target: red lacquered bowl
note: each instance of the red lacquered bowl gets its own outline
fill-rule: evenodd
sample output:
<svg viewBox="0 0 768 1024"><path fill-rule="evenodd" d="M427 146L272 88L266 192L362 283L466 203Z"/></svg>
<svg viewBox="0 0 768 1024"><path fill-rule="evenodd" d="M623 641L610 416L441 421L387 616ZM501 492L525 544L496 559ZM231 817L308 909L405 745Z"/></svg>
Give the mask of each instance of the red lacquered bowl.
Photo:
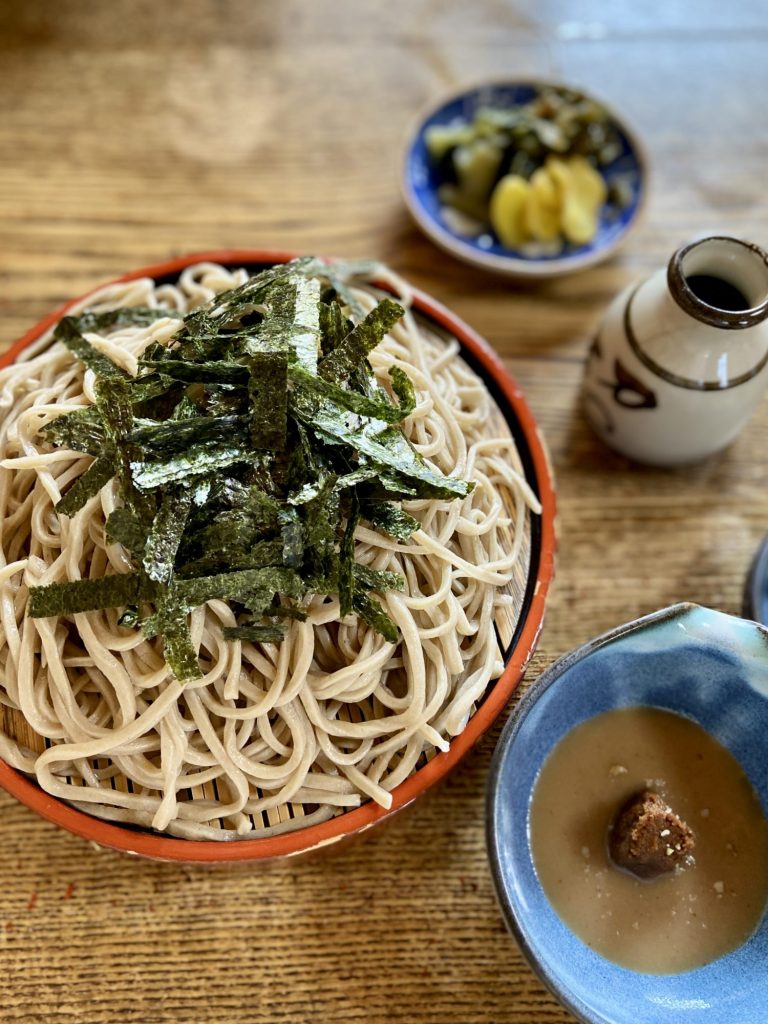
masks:
<svg viewBox="0 0 768 1024"><path fill-rule="evenodd" d="M517 385L488 344L465 323L428 295L415 291L414 307L423 318L459 340L464 360L483 378L513 434L527 479L542 503L542 515L531 517L530 564L518 622L505 657L505 669L499 679L490 684L484 698L460 735L452 739L449 750L436 756L392 791L393 803L387 811L371 801L321 823L276 836L224 841L200 841L166 836L142 828L107 822L81 811L43 791L36 782L0 760L0 786L45 819L102 846L153 859L214 864L243 861L260 861L307 853L357 835L397 813L437 783L467 754L502 712L523 675L537 643L542 626L546 594L553 574L555 543L555 498L548 456L532 414ZM224 250L181 256L167 262L135 270L109 283L120 283L143 277L174 281L186 267L203 261L254 270L294 258L290 253L255 250ZM87 294L68 302L44 318L15 343L0 361L0 368L8 365L25 349L34 343Z"/></svg>

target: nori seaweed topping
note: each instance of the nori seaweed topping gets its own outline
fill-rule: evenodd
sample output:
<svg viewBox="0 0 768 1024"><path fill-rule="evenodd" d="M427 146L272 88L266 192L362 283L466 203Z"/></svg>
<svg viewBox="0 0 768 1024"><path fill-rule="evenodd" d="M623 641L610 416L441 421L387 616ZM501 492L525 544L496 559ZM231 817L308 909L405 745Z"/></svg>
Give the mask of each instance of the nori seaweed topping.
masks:
<svg viewBox="0 0 768 1024"><path fill-rule="evenodd" d="M353 606L353 600L355 585L355 578L353 574L354 562L354 533L360 518L360 505L358 497L353 493L339 552L339 563L338 581L340 604L340 616L343 618L351 613Z"/></svg>
<svg viewBox="0 0 768 1024"><path fill-rule="evenodd" d="M174 310L166 308L138 307L124 307L103 312L89 311L72 318L77 321L77 327L80 332L103 333L120 327L131 326L147 326L163 318L182 319L182 314Z"/></svg>
<svg viewBox="0 0 768 1024"><path fill-rule="evenodd" d="M393 387L399 387L405 399L405 404L394 406L382 392L380 399L372 399L357 391L347 390L320 377L311 374L298 365L292 365L288 370L288 376L294 387L291 393L291 401L298 414L308 419L320 408L328 403L328 407L334 411L346 410L368 418L378 420L388 424L397 424L413 411L416 402L412 397L412 386L408 380L411 390L407 391L399 377L396 386L393 379ZM403 377L407 376L400 370Z"/></svg>
<svg viewBox="0 0 768 1024"><path fill-rule="evenodd" d="M382 634L389 643L396 643L398 639L398 629L386 613L379 602L372 598L361 588L355 588L352 605L354 611L378 632Z"/></svg>
<svg viewBox="0 0 768 1024"><path fill-rule="evenodd" d="M201 674L196 653L192 644L188 623L187 609L173 600L172 594L169 590L159 598L157 604L159 620L162 624L158 631L163 639L165 660L178 681L184 682L200 678Z"/></svg>
<svg viewBox="0 0 768 1024"><path fill-rule="evenodd" d="M328 300L319 302L319 323L322 342L322 356L327 356L338 347L353 328L354 324L345 317L340 305L333 298L333 290Z"/></svg>
<svg viewBox="0 0 768 1024"><path fill-rule="evenodd" d="M247 385L249 377L249 371L248 367L240 363L222 360L218 361L211 361L193 362L169 358L160 360L142 359L141 366L160 371L166 376L175 380L191 383L196 382L233 385Z"/></svg>
<svg viewBox="0 0 768 1024"><path fill-rule="evenodd" d="M414 410L416 403L416 399L415 390L412 382L405 372L400 367L394 366L388 370L393 390L398 399L400 416L401 420L407 418Z"/></svg>
<svg viewBox="0 0 768 1024"><path fill-rule="evenodd" d="M301 578L292 570L275 567L259 569L249 569L187 579L177 579L172 588L179 604L191 610L207 601L215 599L237 601L246 607L259 609L267 606L277 593L296 599L301 599L305 592Z"/></svg>
<svg viewBox="0 0 768 1024"><path fill-rule="evenodd" d="M250 374L248 382L248 394L251 410L251 439L253 447L260 449L282 450L286 447L288 398L287 383L288 364L286 354L267 352L259 352L252 355L248 361Z"/></svg>
<svg viewBox="0 0 768 1024"><path fill-rule="evenodd" d="M284 637L284 631L280 626L251 623L236 627L224 627L222 631L224 639L231 640L243 640L255 642L271 642L276 643L281 642Z"/></svg>
<svg viewBox="0 0 768 1024"><path fill-rule="evenodd" d="M105 436L98 409L93 405L59 416L47 424L41 431L47 439L59 447L96 455L103 451Z"/></svg>
<svg viewBox="0 0 768 1024"><path fill-rule="evenodd" d="M31 617L45 617L68 615L114 607L125 607L136 604L142 598L148 598L152 592L149 586L144 585L138 573L111 575L96 579L87 579L30 588L29 613Z"/></svg>
<svg viewBox="0 0 768 1024"><path fill-rule="evenodd" d="M244 418L235 416L219 417L194 416L184 418L180 415L164 422L144 423L130 433L129 440L140 448L153 455L187 454L192 446L207 446L213 443L226 443L234 440L245 445L247 441L247 423ZM180 409L182 414L190 411L188 407Z"/></svg>
<svg viewBox="0 0 768 1024"><path fill-rule="evenodd" d="M101 379L128 377L126 371L116 365L105 355L92 346L84 337L83 331L91 329L87 324L83 326L83 322L86 318L78 318L67 316L62 319L57 326L53 336L54 341L62 341L77 358L81 362Z"/></svg>
<svg viewBox="0 0 768 1024"><path fill-rule="evenodd" d="M97 407L107 442L117 447L130 435L133 424L133 412L129 377L97 377L95 388Z"/></svg>
<svg viewBox="0 0 768 1024"><path fill-rule="evenodd" d="M361 426L353 421L348 413L342 416L326 405L317 411L311 422L316 432L327 439L331 444L339 443L352 448L364 455L392 480L396 482L402 477L407 493L427 498L443 498L452 499L465 497L471 492L473 485L465 481L443 476L440 472L431 469L399 429L380 430L382 424L375 420ZM400 488L387 486L389 490L396 490Z"/></svg>
<svg viewBox="0 0 768 1024"><path fill-rule="evenodd" d="M382 530L394 538L404 541L408 540L413 533L420 528L419 522L400 507L390 502L366 501L362 503L362 514L372 525Z"/></svg>
<svg viewBox="0 0 768 1024"><path fill-rule="evenodd" d="M384 591L389 590L403 591L405 584L404 578L399 573L395 573L384 570L375 570L358 563L354 563L351 568L355 584L366 590Z"/></svg>
<svg viewBox="0 0 768 1024"><path fill-rule="evenodd" d="M116 461L114 451L110 452L95 460L91 465L75 482L56 506L57 513L61 515L73 516L92 497L98 494L101 489L116 475Z"/></svg>
<svg viewBox="0 0 768 1024"><path fill-rule="evenodd" d="M142 528L141 524L133 510L127 507L120 507L113 510L107 519L105 528L108 541L122 544L138 561L142 559L147 536Z"/></svg>
<svg viewBox="0 0 768 1024"><path fill-rule="evenodd" d="M175 559L192 503L192 493L182 488L169 488L164 495L163 499L145 543L142 563L144 570L149 578L157 582L167 584L171 582L174 574Z"/></svg>
<svg viewBox="0 0 768 1024"><path fill-rule="evenodd" d="M404 308L393 300L386 298L381 301L346 337L321 363L319 369L320 375L327 380L338 383L346 379L354 369L364 362L370 352L380 343L384 336L404 314Z"/></svg>
<svg viewBox="0 0 768 1024"><path fill-rule="evenodd" d="M152 343L145 352L135 379L90 343L84 334L150 323L172 311L136 308L64 318L54 333L95 376L96 404L59 417L40 431L54 445L98 456L60 501L57 511L71 516L114 477L123 503L109 515L105 529L108 542L122 544L136 569L133 573L31 588L29 612L32 616L68 615L111 607L121 608L120 624L163 639L166 662L180 681L201 677L187 622L190 611L212 599L230 603L240 624L223 630L224 638L277 643L284 637L281 619L306 619L302 604L312 594L338 594L342 616L355 613L394 644L398 630L372 592L404 589L402 576L355 563L355 530L361 518L399 540L407 540L420 524L398 505L403 498L463 498L473 486L432 469L405 437L399 425L415 409L416 393L405 371L394 365L389 372L391 394L377 384L367 357L405 311L388 297L366 314L351 288L357 276L370 276L376 265L367 263L331 264L309 257L267 269L187 316L167 344Z"/></svg>
<svg viewBox="0 0 768 1024"><path fill-rule="evenodd" d="M119 625L125 628L134 628L140 624L140 618L138 609L135 607L129 607L119 616L117 621Z"/></svg>
<svg viewBox="0 0 768 1024"><path fill-rule="evenodd" d="M248 460L249 452L247 447L226 442L206 443L190 446L185 452L154 461L131 461L130 466L134 484L139 490L150 491L206 473Z"/></svg>

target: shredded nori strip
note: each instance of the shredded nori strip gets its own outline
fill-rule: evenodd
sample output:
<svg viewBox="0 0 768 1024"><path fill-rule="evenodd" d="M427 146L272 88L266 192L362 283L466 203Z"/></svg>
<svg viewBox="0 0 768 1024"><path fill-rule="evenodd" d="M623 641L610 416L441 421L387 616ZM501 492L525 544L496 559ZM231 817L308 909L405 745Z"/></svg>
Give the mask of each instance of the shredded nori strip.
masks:
<svg viewBox="0 0 768 1024"><path fill-rule="evenodd" d="M120 543L138 560L142 559L147 536L134 512L129 507L122 507L112 510L106 522L106 535L109 542Z"/></svg>
<svg viewBox="0 0 768 1024"><path fill-rule="evenodd" d="M261 607L265 595L269 595L270 601L274 594L282 594L299 600L304 594L301 578L290 569L272 567L268 568L227 572L214 575L174 581L174 589L179 602L190 610L212 599L235 600L248 607Z"/></svg>
<svg viewBox="0 0 768 1024"><path fill-rule="evenodd" d="M165 659L177 680L184 683L201 677L197 656L191 641L186 610L165 595L158 602L159 613L162 617L162 633Z"/></svg>
<svg viewBox="0 0 768 1024"><path fill-rule="evenodd" d="M214 442L225 443L235 441L243 444L247 444L247 424L244 418L235 416L215 417L196 416L189 418L176 418L163 422L140 426L130 433L129 440L139 447L153 454L166 455L187 453L192 446L205 446Z"/></svg>
<svg viewBox="0 0 768 1024"><path fill-rule="evenodd" d="M407 374L399 366L393 366L388 371L392 383L392 387L399 401L400 420L404 419L412 413L416 404L416 398L414 386Z"/></svg>
<svg viewBox="0 0 768 1024"><path fill-rule="evenodd" d="M382 530L394 538L404 541L408 540L413 533L421 527L419 521L407 513L400 507L390 502L364 501L362 505L362 515L374 526Z"/></svg>
<svg viewBox="0 0 768 1024"><path fill-rule="evenodd" d="M42 428L42 432L48 440L60 447L95 455L100 454L104 447L105 433L97 408L92 406L61 415Z"/></svg>
<svg viewBox="0 0 768 1024"><path fill-rule="evenodd" d="M192 496L189 490L181 488L171 488L165 494L146 541L142 563L144 570L149 578L160 583L169 584L173 576L176 555L192 503Z"/></svg>
<svg viewBox="0 0 768 1024"><path fill-rule="evenodd" d="M247 447L226 442L220 442L216 444L206 443L190 446L186 451L164 459L149 462L145 461L130 462L130 466L134 484L139 490L152 491L172 483L180 482L200 474L227 467L239 462L248 461L249 455Z"/></svg>
<svg viewBox="0 0 768 1024"><path fill-rule="evenodd" d="M114 452L110 452L95 460L90 466L73 484L56 506L57 513L72 516L85 505L88 500L98 494L103 487L115 476L116 468L116 462Z"/></svg>
<svg viewBox="0 0 768 1024"><path fill-rule="evenodd" d="M349 419L349 413L343 417L336 415L325 406L315 414L312 424L317 432L333 443L342 442L368 457L371 462L392 475L390 479L402 478L406 487L414 488L411 492L422 497L455 499L464 497L471 492L473 485L462 480L444 476L437 471L431 469L399 430L393 429L377 432L374 427L369 434L365 428L356 427Z"/></svg>
<svg viewBox="0 0 768 1024"><path fill-rule="evenodd" d="M351 371L365 360L370 352L380 343L384 336L404 314L404 308L392 299L384 299L373 309L321 363L319 369L320 376L328 380L338 383L348 377Z"/></svg>
<svg viewBox="0 0 768 1024"><path fill-rule="evenodd" d="M84 337L83 330L91 329L87 324L81 328L84 318L75 318L68 315L60 321L53 335L54 341L62 341L83 364L94 372L99 379L122 378L128 377L126 371L116 365L105 355L92 346Z"/></svg>
<svg viewBox="0 0 768 1024"><path fill-rule="evenodd" d="M322 341L322 352L324 356L330 355L343 341L353 328L353 323L345 317L339 304L335 301L321 302L319 308L319 322Z"/></svg>
<svg viewBox="0 0 768 1024"><path fill-rule="evenodd" d="M116 447L130 434L133 424L133 412L130 393L130 377L106 377L97 379L95 388L97 400L97 406L107 441Z"/></svg>
<svg viewBox="0 0 768 1024"><path fill-rule="evenodd" d="M356 584L366 590L384 591L389 590L404 591L405 581L402 575L384 570L375 570L356 562L352 566L352 575Z"/></svg>
<svg viewBox="0 0 768 1024"><path fill-rule="evenodd" d="M211 599L229 602L240 625L224 628L223 638L278 643L285 635L279 619L307 619L303 604L311 594L338 594L342 617L354 613L395 644L398 628L371 593L405 589L400 574L372 569L355 561L355 530L361 520L403 542L420 526L398 503L405 498L463 498L474 486L434 470L407 440L399 424L416 408L416 389L402 368L391 367L389 390L378 385L367 357L405 312L400 304L386 297L366 314L352 289L356 278L376 273L372 263L327 263L311 256L265 270L184 317L167 344L150 343L133 378L84 337L179 314L163 309L132 308L63 318L54 333L95 376L96 404L58 417L40 431L51 444L98 457L58 503L57 512L72 515L114 477L122 504L109 515L105 529L107 542L123 544L136 572L30 589L30 616L69 615L113 607L123 609L118 623L162 638L167 664L179 681L201 677L189 630L188 613Z"/></svg>
<svg viewBox="0 0 768 1024"><path fill-rule="evenodd" d="M281 553L283 565L297 570L302 565L304 554L304 530L302 522L295 508L289 506L280 512Z"/></svg>
<svg viewBox="0 0 768 1024"><path fill-rule="evenodd" d="M288 371L288 377L295 386L292 396L293 404L307 418L326 403L330 403L329 408L336 410L345 410L389 424L398 423L413 411L410 392L402 391L406 396L406 405L392 405L382 393L381 399L373 399L356 391L344 389L328 381L309 373L297 365L292 365ZM398 381L398 386L402 386L402 382Z"/></svg>
<svg viewBox="0 0 768 1024"><path fill-rule="evenodd" d="M31 588L28 609L31 618L68 615L114 607L126 607L137 603L141 597L149 597L151 590L143 584L138 573L112 575L94 579L86 579Z"/></svg>
<svg viewBox="0 0 768 1024"><path fill-rule="evenodd" d="M256 569L288 565L284 557L284 546L280 540L260 540L250 545L233 543L223 544L218 548L206 547L206 553L194 560L187 562L177 559L175 573L178 579L193 578L210 574L216 574L226 570L243 569Z"/></svg>
<svg viewBox="0 0 768 1024"><path fill-rule="evenodd" d="M141 365L160 371L169 378L190 383L197 382L247 386L249 378L249 366L240 363L221 360L214 361L191 362L186 360L168 359L162 360L143 360Z"/></svg>
<svg viewBox="0 0 768 1024"><path fill-rule="evenodd" d="M80 314L76 317L77 327L80 332L103 333L118 327L133 326L145 326L165 318L182 319L182 314L174 310L166 308L137 307L123 307L113 310L99 312L89 311Z"/></svg>
<svg viewBox="0 0 768 1024"><path fill-rule="evenodd" d="M287 356L281 353L262 352L253 354L249 360L250 377L248 383L248 393L251 409L251 440L254 447L258 449L282 450L286 447L287 429Z"/></svg>
<svg viewBox="0 0 768 1024"><path fill-rule="evenodd" d="M386 613L379 602L372 598L361 589L355 588L352 605L354 611L378 632L382 634L387 641L394 644L398 642L398 629Z"/></svg>
<svg viewBox="0 0 768 1024"><path fill-rule="evenodd" d="M222 631L225 640L242 640L256 642L265 642L280 643L284 638L284 632L281 626L257 624L253 623L236 627L224 627Z"/></svg>
<svg viewBox="0 0 768 1024"><path fill-rule="evenodd" d="M340 563L338 577L339 581L340 615L342 619L351 613L353 606L353 598L355 586L355 578L353 574L354 562L354 533L360 517L360 507L358 498L353 493L351 506L341 542L339 554Z"/></svg>

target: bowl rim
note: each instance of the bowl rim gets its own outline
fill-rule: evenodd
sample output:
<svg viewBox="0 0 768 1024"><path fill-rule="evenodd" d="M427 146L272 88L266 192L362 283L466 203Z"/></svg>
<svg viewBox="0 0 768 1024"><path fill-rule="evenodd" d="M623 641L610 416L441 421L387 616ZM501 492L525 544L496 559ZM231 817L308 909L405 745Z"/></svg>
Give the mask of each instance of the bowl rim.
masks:
<svg viewBox="0 0 768 1024"><path fill-rule="evenodd" d="M768 574L768 534L765 534L755 549L752 558L744 583L742 612L745 617L763 625L768 625L764 620L763 610L766 600L764 593Z"/></svg>
<svg viewBox="0 0 768 1024"><path fill-rule="evenodd" d="M408 210L419 227L434 243L454 257L481 269L517 279L545 280L591 267L610 257L622 246L644 215L647 202L649 181L649 160L647 151L634 124L623 115L619 117L612 106L592 90L551 78L535 76L518 78L475 79L462 88L446 91L422 107L410 121L406 132L400 178L401 193ZM424 129L425 122L449 104L485 89L507 88L516 86L549 87L572 89L599 103L625 136L637 163L639 171L638 197L634 213L621 232L607 244L589 252L542 261L532 258L486 252L463 241L426 213L416 194L409 170L410 159L415 144Z"/></svg>
<svg viewBox="0 0 768 1024"><path fill-rule="evenodd" d="M425 293L413 288L413 306L453 335L486 375L485 385L493 385L513 415L528 452L531 477L530 481L542 504L542 515L537 519L539 543L532 548L533 559L521 616L505 668L461 733L451 741L448 752L438 754L394 789L392 807L387 810L370 801L321 823L273 836L228 840L193 840L153 833L94 817L43 791L38 784L0 759L0 786L45 819L97 845L152 859L191 863L215 863L267 860L307 853L366 830L410 804L444 777L480 739L503 709L521 679L536 646L542 628L545 600L554 570L555 534L555 493L548 453L531 411L518 386L488 343L452 312ZM285 263L297 255L283 250L224 249L186 254L140 268L98 286L58 307L33 326L0 358L0 368L5 368L78 303L106 286L148 277L157 279L176 275L192 264L207 262L233 266Z"/></svg>
<svg viewBox="0 0 768 1024"><path fill-rule="evenodd" d="M538 699L572 667L601 648L639 630L695 612L704 612L718 619L739 620L740 617L687 601L683 601L642 616L615 627L570 650L558 658L528 687L505 724L495 748L487 780L485 810L485 830L486 848L496 901L507 928L520 948L527 962L537 977L564 1007L584 1024L615 1024L614 1020L594 1011L566 988L528 940L527 933L504 882L500 865L503 855L496 826L496 808L500 792L499 781L503 761L526 717ZM754 627L768 639L768 629L758 622L742 621Z"/></svg>

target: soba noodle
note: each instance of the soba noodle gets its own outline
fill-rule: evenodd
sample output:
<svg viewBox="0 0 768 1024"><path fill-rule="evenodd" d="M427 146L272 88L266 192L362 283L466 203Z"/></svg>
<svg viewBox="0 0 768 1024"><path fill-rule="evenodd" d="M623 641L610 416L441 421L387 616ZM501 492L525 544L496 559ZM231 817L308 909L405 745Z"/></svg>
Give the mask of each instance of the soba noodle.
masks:
<svg viewBox="0 0 768 1024"><path fill-rule="evenodd" d="M130 571L125 549L105 540L105 520L118 501L114 480L70 519L55 512L61 493L91 464L90 456L53 447L38 431L63 411L94 403L94 377L63 345L44 338L0 374L0 703L24 716L42 752L0 732L0 757L35 778L44 790L96 815L191 838L224 839L272 834L323 820L369 798L389 807L392 790L414 771L425 753L446 749L502 666L493 620L520 554L527 510L539 511L509 436L488 436L489 394L481 381L457 356L458 344L429 335L409 312L370 357L380 381L394 362L405 370L417 388L418 404L403 428L420 453L444 473L475 481L475 490L462 501L414 500L403 505L422 525L407 543L362 525L356 530L356 559L374 568L402 573L406 589L381 594L383 605L400 630L401 642L392 645L355 615L339 621L339 600L317 596L306 601L307 621L292 621L282 644L222 640L222 627L236 624L229 604L215 599L191 613L191 634L204 677L182 685L169 673L160 639L146 640L139 629L119 626L117 609L35 620L25 615L29 586ZM148 279L108 287L87 299L87 309L101 310L138 305L188 311L246 280L246 273L204 263L184 270L177 285L159 285ZM151 340L166 342L178 328L178 321L163 317L147 327L123 327L89 341L135 375L138 358ZM410 300L406 284L381 267L376 277L387 280L405 304ZM367 312L378 300L373 288L360 280L356 294Z"/></svg>

